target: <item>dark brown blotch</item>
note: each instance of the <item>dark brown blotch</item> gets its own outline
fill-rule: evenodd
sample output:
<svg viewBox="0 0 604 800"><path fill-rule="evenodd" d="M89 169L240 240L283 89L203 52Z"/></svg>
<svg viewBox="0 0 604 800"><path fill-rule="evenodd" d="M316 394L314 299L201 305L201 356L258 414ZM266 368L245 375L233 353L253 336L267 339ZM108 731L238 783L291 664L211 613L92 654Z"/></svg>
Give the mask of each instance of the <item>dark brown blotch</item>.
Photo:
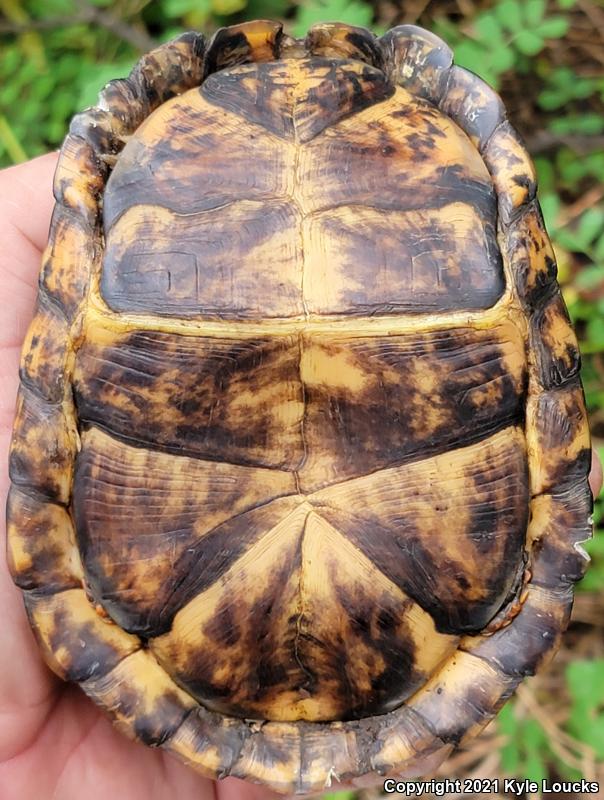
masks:
<svg viewBox="0 0 604 800"><path fill-rule="evenodd" d="M299 383L299 348L295 337L279 337L238 341L214 339L205 340L172 334L138 332L117 338L114 344L102 346L87 341L78 352L74 380L75 395L79 418L84 423L93 422L125 441L177 454L241 464L296 469L303 457L303 444L299 430L302 414L302 388ZM280 411L285 404L293 416L284 419Z"/></svg>
<svg viewBox="0 0 604 800"><path fill-rule="evenodd" d="M577 342L564 301L557 289L546 304L534 314L531 325L531 342L536 354L540 380L543 387L549 389L560 386L573 379L579 372L581 364L580 355Z"/></svg>
<svg viewBox="0 0 604 800"><path fill-rule="evenodd" d="M65 507L28 494L15 485L9 491L7 506L7 558L14 581L23 590L35 590L40 594L51 594L71 588L81 587L82 575L71 516Z"/></svg>
<svg viewBox="0 0 604 800"><path fill-rule="evenodd" d="M17 400L17 408L9 461L9 473L12 482L25 490L46 496L59 503L66 504L70 498L72 471L76 448L76 444L67 414L68 410L59 404L49 404L22 385Z"/></svg>

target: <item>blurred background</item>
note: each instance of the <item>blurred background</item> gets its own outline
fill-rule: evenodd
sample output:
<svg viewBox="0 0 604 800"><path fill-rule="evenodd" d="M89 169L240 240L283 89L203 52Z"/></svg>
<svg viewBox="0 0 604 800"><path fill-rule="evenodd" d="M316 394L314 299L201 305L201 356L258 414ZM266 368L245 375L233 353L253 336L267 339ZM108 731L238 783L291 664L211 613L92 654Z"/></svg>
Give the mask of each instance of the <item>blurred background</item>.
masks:
<svg viewBox="0 0 604 800"><path fill-rule="evenodd" d="M542 207L558 258L560 281L579 336L584 357L583 375L595 444L604 458L604 0L408 0L404 2L350 0L123 0L0 0L0 166L16 163L59 146L72 114L94 103L98 92L109 79L126 75L140 54L187 29L211 32L219 26L253 18L282 18L288 32L301 37L314 22L336 20L369 27L379 34L399 23L415 23L435 31L454 48L457 63L477 73L501 93L513 125L520 131L537 164ZM439 773L444 776L550 778L600 780L604 797L604 515L602 503L596 503L596 536L587 546L593 565L579 588L572 623L562 651L549 670L525 683L510 704L468 750L456 754ZM338 793L339 800L375 798L380 792Z"/></svg>

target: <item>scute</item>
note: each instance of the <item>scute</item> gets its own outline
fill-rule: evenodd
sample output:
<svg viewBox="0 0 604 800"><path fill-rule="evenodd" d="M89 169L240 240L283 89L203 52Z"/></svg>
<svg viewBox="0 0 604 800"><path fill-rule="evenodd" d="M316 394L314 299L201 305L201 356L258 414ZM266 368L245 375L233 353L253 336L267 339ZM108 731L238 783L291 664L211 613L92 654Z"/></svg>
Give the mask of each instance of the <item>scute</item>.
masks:
<svg viewBox="0 0 604 800"><path fill-rule="evenodd" d="M8 529L9 564L46 661L58 675L77 682L131 736L175 754L208 777L241 776L287 794L321 792L335 779L365 782L370 776L425 774L485 726L521 681L553 655L569 618L573 585L586 568L580 544L590 535L589 441L577 346L555 279L555 263L535 194L535 171L497 96L474 75L452 64L451 51L435 35L403 25L379 39L365 30L335 23L315 26L303 42L284 35L279 23L254 22L220 30L207 45L199 34L186 34L143 57L128 79L109 83L96 108L75 117L55 177L56 208L40 286L40 300L22 358L20 395L12 447Z"/></svg>
<svg viewBox="0 0 604 800"><path fill-rule="evenodd" d="M100 293L111 309L172 316L227 319L306 318L327 315L372 315L454 309L490 308L504 291L502 264L496 238L496 202L492 182L484 163L463 132L439 110L390 83L382 71L356 61L313 58L237 66L210 76L202 87L168 103L150 116L128 143L109 180L104 201L106 245ZM248 156L250 145L255 149L252 163Z"/></svg>

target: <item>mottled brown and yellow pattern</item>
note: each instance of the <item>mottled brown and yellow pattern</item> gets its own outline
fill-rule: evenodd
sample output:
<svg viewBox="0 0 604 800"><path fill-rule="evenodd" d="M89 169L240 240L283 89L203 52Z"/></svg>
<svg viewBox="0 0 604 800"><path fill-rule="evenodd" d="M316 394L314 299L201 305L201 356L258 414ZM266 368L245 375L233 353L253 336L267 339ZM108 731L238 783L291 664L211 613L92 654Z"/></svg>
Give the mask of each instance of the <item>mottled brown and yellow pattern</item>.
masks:
<svg viewBox="0 0 604 800"><path fill-rule="evenodd" d="M318 791L335 781L426 772L486 725L521 680L552 656L569 617L573 586L586 565L579 543L589 537L588 434L576 343L555 279L555 263L537 201L534 170L496 95L481 80L456 66L445 43L418 27L400 26L379 39L365 30L336 24L314 26L304 41L285 36L277 23L257 22L220 30L210 42L189 33L144 57L129 78L108 84L97 107L74 118L55 176L56 208L42 270L38 310L23 351L21 389L11 457L8 558L48 665L65 679L75 681L130 735L170 751L209 777L239 776L287 793Z"/></svg>

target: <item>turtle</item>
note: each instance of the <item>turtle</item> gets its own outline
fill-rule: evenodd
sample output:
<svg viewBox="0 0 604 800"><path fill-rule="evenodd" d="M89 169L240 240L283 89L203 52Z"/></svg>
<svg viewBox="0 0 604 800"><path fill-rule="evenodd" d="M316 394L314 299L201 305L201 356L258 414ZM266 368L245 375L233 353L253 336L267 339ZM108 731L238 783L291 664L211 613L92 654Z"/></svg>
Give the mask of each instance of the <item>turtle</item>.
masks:
<svg viewBox="0 0 604 800"><path fill-rule="evenodd" d="M589 438L577 343L557 282L555 259L538 203L534 167L497 94L475 75L454 63L450 47L426 29L404 24L379 37L365 29L339 23L318 23L300 40L287 35L279 22L256 21L219 29L211 39L188 32L142 57L128 78L110 81L93 107L75 116L63 145L54 180L55 207L40 276L38 306L25 342L10 462L8 560L44 658L58 676L77 683L130 736L174 754L207 777L240 777L285 793L317 792L340 780L363 786L372 776L423 776L486 726L522 681L554 656L588 558L580 544L590 537Z"/></svg>

